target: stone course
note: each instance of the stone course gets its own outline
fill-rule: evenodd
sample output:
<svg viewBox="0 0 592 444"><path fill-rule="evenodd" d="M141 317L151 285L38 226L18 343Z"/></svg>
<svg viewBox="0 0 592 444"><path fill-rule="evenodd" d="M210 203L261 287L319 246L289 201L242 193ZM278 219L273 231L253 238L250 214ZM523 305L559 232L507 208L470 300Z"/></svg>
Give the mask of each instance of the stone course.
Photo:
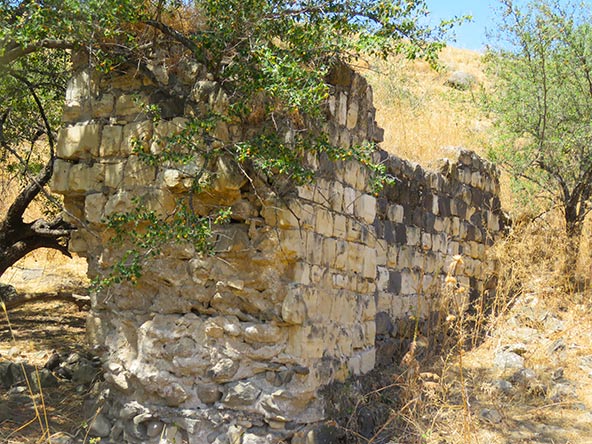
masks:
<svg viewBox="0 0 592 444"><path fill-rule="evenodd" d="M312 184L295 187L284 197L267 191L256 195L249 181L224 157L216 162L211 191L196 197L196 212L215 204L232 206L232 222L218 230L214 257L200 256L192 245L171 245L147 265L138 285L118 284L92 295L92 307L88 322L88 338L102 354L109 395L101 418L111 426L110 440L120 443L185 442L194 443L266 443L305 442L309 425L325 419L320 387L375 368L377 328L395 330L397 323L412 316L427 317L440 291L448 264L459 253L466 263L458 278L474 295L493 290L495 263L487 257L487 249L505 226L499 200L498 173L494 166L469 151L458 149L431 171L377 149L376 160L384 163L395 184L374 195L367 169L356 161L330 161L323 155L307 159L317 169L317 178ZM71 240L69 249L88 258L90 277L104 274L123 246L112 245L104 219L115 212L130 210L139 196L164 215L172 211L177 199L189 192L188 167L198 171L200 166L146 165L133 151L138 145L159 153L166 138L180 131L190 117L211 108L223 109L228 101L218 84L209 78L202 67L181 63L175 76L167 76L169 96L149 73L135 72L103 78L81 66L69 84L52 189L64 195L68 220L81 227ZM381 142L383 133L375 124L371 89L362 77L341 66L328 79L333 86L327 108L329 119L322 129L334 144L346 147L368 141ZM224 124L217 130L220 141L239 140L246 129ZM153 124L139 104L160 104L163 120Z"/></svg>

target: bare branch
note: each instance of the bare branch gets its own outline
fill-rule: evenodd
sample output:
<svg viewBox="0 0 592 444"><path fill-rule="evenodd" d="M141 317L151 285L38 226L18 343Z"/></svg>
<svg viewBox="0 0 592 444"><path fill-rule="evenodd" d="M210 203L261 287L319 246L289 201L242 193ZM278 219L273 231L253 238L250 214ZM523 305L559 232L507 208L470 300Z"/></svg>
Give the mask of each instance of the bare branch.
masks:
<svg viewBox="0 0 592 444"><path fill-rule="evenodd" d="M0 65L6 66L20 58L43 49L73 49L76 45L72 42L66 40L45 39L32 43L24 47L20 46L20 45L6 51L0 58Z"/></svg>

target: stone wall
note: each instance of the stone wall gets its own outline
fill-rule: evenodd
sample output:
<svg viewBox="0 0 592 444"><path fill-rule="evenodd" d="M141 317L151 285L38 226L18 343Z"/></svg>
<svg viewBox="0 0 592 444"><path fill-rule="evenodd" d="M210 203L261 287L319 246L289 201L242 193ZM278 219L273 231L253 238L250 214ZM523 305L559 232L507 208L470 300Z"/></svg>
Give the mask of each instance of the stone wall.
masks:
<svg viewBox="0 0 592 444"><path fill-rule="evenodd" d="M318 176L313 184L296 187L285 197L254 187L228 159L218 158L210 192L198 195L198 203L231 205L232 221L218 230L214 257L203 257L189 244L171 245L149 261L138 284L119 283L93 295L87 332L102 355L109 392L100 417L111 424L112 442L268 443L307 442L307 426L325 418L320 388L332 382L368 372L376 366L376 318L386 316L395 323L417 313L419 299L434 300L441 288L447 263L454 254L462 254L466 263L460 281L476 293L486 290L495 265L486 257L486 248L502 229L496 168L467 151L458 150L434 172L377 150L377 160L383 161L397 182L376 196L371 190L368 171L357 162L333 162L322 156L309 156ZM105 227L105 218L114 213L131 209L139 197L164 214L173 210L176 201L188 192L184 169L168 165L151 166L140 161L133 148L139 144L157 153L166 137L181 130L189 117L226 104L224 93L200 66L182 63L165 77L134 71L102 78L81 66L69 84L52 189L63 195L69 220L81 227L70 243L71 250L88 258L90 277L104 274L122 247L109 241L113 233ZM363 78L343 67L331 75L332 95L326 108L330 119L323 129L334 143L345 147L368 140L380 142L382 135L375 122L371 90ZM215 138L225 144L241 138L249 129L220 123ZM159 104L162 120L153 124L141 104ZM429 315L430 303L424 303L420 315Z"/></svg>

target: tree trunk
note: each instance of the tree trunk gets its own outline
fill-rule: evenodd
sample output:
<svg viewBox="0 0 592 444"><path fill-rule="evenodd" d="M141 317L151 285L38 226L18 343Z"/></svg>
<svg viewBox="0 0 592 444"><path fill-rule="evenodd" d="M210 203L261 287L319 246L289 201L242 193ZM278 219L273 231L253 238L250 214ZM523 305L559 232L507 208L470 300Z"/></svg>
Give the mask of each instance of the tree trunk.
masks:
<svg viewBox="0 0 592 444"><path fill-rule="evenodd" d="M577 217L575 219L570 217L570 213L566 210L566 239L564 251L563 266L561 271L562 277L565 277L567 282L571 284L575 283L577 266L579 255L581 235L582 234L583 224Z"/></svg>
<svg viewBox="0 0 592 444"><path fill-rule="evenodd" d="M24 222L24 215L27 209L49 180L53 170L53 156L41 172L27 186L23 188L8 209L4 219L0 221L0 277L10 267L29 253L40 248L48 248L57 250L70 257L67 247L67 243L73 228L59 216L49 222L43 219L38 219L32 222Z"/></svg>

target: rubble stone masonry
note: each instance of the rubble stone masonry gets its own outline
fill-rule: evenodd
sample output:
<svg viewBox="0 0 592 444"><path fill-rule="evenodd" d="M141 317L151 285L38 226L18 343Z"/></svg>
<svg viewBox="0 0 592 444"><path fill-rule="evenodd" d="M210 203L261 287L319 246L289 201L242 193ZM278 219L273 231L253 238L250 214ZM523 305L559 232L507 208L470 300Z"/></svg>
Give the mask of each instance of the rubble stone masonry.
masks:
<svg viewBox="0 0 592 444"><path fill-rule="evenodd" d="M378 150L375 159L385 163L396 183L374 196L365 167L355 162L332 162L323 156L310 158L318 173L316 180L281 199L272 193L256 196L251 185L229 160L218 159L210 192L199 196L204 208L214 203L232 206L232 221L217 231L216 256L204 257L191 245L170 245L146 265L138 285L117 284L93 295L88 325L88 337L102 355L109 392L100 415L111 424L110 441L120 443L184 442L195 443L307 443L309 426L324 419L324 405L318 389L332 382L371 371L376 365L376 320L387 316L395 326L411 316L428 316L440 291L451 256L462 254L465 264L457 279L475 294L491 289L495 266L486 251L503 228L497 169L471 152L457 149L433 171ZM226 96L200 65L181 64L164 78L135 70L103 77L81 66L69 84L52 190L63 195L69 220L80 228L69 243L72 251L87 257L91 278L106 272L121 247L110 242L111 233L105 225L105 217L134 207L134 198L142 197L163 212L171 211L177 198L187 192L187 176L178 168L145 165L133 151L137 143L157 153L165 138L179 132L190 117L213 107L225 107ZM381 142L382 134L375 123L371 89L363 78L345 67L332 75L332 94L327 107L330 118L323 128L333 143L346 147L365 141ZM215 136L226 143L241 139L246 129L220 123ZM162 119L156 124L146 116L142 103L159 105Z"/></svg>

